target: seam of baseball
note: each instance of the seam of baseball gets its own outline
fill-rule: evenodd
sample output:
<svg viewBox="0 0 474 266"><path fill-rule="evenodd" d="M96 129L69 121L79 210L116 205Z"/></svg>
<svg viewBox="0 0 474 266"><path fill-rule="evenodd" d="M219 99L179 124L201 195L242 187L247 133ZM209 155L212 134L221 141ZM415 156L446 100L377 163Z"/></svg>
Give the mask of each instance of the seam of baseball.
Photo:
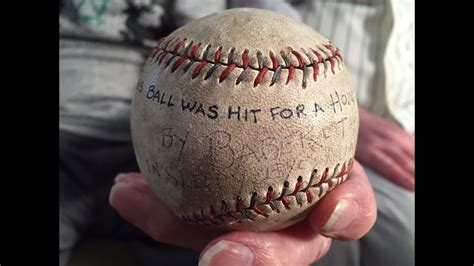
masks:
<svg viewBox="0 0 474 266"><path fill-rule="evenodd" d="M303 176L298 176L293 192L289 193L289 182L285 181L283 185L282 191L277 198L271 186L268 189L265 202L257 203L258 196L256 191L252 193L250 203L246 208L241 197L237 197L235 211L228 211L226 206L231 205L222 199L220 215L212 204L207 210L201 209L198 213L194 212L187 214L181 214L180 217L184 220L190 223L195 223L209 225L230 225L234 223L240 223L245 220L255 221L259 215L266 219L270 214L261 209L265 206L268 206L272 212L280 213L282 211L277 206L283 206L283 210L287 210L291 209L289 197L294 197L297 206L301 206L305 203L315 203L327 193L335 188L340 184L346 180L353 165L353 159L343 163L340 172L338 163L334 168L333 173L329 178L329 168L326 167L319 180L313 184L313 181L318 174L318 170L314 169L311 174L307 184L303 187ZM309 188L318 189L315 197ZM324 185L327 185L326 189Z"/></svg>
<svg viewBox="0 0 474 266"><path fill-rule="evenodd" d="M204 46L202 56L196 56L196 51L201 48L201 43L194 44L194 41L190 41L186 38L182 39L178 38L161 38L158 42L156 47L152 48L149 58L151 60L156 60L155 63L160 64L165 63L166 69L176 57L170 72L174 73L181 65L186 65L183 69L184 73L188 71L194 63L198 63L193 71L192 79L197 78L207 64L213 65L205 73L204 81L208 79L219 66L226 67L219 76L219 84L227 79L235 68L242 69L242 72L236 80L236 85L240 84L248 75L250 71L259 71L253 82L255 87L261 84L267 71L273 73L271 80L270 86L280 82L281 70L285 69L289 71L285 84L286 86L294 78L295 70L303 71L302 85L303 89L307 86L308 76L310 72L309 68L313 68L313 80L316 81L320 71L319 63L323 65L323 73L326 78L328 68L335 75L335 64L340 69L344 62L339 49L333 45L329 44L322 45L327 51L317 44L316 49L309 48L310 53L301 48L301 53L289 46L289 53L281 49L279 58L270 50L269 55L273 66L266 65L262 52L257 50L256 54L258 67L250 65L249 49L245 49L241 56L243 64L237 64L235 60L236 53L235 48L232 48L227 55L228 61L222 63L221 58L222 45L215 49L213 58L209 59L210 55L211 45L209 44ZM296 60L297 64L289 63L292 55ZM168 59L164 59L169 55L171 55ZM302 57L304 55L307 60Z"/></svg>

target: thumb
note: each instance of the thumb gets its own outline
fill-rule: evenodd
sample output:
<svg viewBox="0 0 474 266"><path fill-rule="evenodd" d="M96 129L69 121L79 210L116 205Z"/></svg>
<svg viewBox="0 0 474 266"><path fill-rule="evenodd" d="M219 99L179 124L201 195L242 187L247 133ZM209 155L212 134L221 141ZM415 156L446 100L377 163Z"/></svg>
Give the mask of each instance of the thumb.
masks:
<svg viewBox="0 0 474 266"><path fill-rule="evenodd" d="M238 231L225 234L215 239L209 243L201 254L199 266L228 265L251 265L255 266L272 265L307 265L319 259L326 254L330 246L331 240L315 232L307 222L303 221L291 227L278 231L258 232Z"/></svg>

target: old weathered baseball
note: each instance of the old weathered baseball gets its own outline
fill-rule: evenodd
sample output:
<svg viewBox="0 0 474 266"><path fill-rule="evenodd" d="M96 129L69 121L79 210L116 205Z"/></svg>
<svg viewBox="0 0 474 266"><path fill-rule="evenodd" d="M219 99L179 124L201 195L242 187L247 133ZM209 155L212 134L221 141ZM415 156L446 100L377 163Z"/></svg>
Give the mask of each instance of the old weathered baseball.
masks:
<svg viewBox="0 0 474 266"><path fill-rule="evenodd" d="M178 29L158 42L151 52L143 69L133 101L131 123L134 146L141 171L157 197L166 204L172 212L186 221L238 230L274 230L283 228L302 220L314 204L327 193L346 180L354 155L358 130L358 117L356 95L339 49L326 38L309 27L277 13L255 9L232 9L196 20Z"/></svg>

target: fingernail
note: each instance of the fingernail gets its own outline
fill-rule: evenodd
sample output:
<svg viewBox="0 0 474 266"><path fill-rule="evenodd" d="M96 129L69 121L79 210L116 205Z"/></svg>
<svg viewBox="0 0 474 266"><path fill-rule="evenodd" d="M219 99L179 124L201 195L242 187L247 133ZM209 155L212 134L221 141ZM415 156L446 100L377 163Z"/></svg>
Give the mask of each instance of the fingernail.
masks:
<svg viewBox="0 0 474 266"><path fill-rule="evenodd" d="M121 210L121 215L127 220L132 223L137 222L143 222L144 218L149 216L149 209L150 199L147 194L140 191L141 189L135 185L130 183L125 183L121 182L112 186L109 196L109 201L112 206Z"/></svg>
<svg viewBox="0 0 474 266"><path fill-rule="evenodd" d="M115 177L114 182L117 183L124 183L137 182L141 182L145 184L146 184L146 181L142 178L138 178L140 177L136 175L138 174L132 173L120 173Z"/></svg>
<svg viewBox="0 0 474 266"><path fill-rule="evenodd" d="M252 251L247 247L241 244L234 242L225 240L221 240L209 248L202 256L199 261L199 266L224 265L228 266L253 265L254 259L254 255Z"/></svg>
<svg viewBox="0 0 474 266"><path fill-rule="evenodd" d="M124 173L120 173L115 177L114 181L115 183L122 182L126 181L126 180L128 176L128 175Z"/></svg>
<svg viewBox="0 0 474 266"><path fill-rule="evenodd" d="M114 201L116 191L123 188L127 188L127 184L123 183L116 183L111 187L109 195L109 202L112 204Z"/></svg>
<svg viewBox="0 0 474 266"><path fill-rule="evenodd" d="M322 231L324 231L326 236L333 237L338 237L339 232L343 230L349 226L357 216L359 212L359 206L354 200L348 199L341 199L337 204L333 212L330 217L326 223L322 228Z"/></svg>

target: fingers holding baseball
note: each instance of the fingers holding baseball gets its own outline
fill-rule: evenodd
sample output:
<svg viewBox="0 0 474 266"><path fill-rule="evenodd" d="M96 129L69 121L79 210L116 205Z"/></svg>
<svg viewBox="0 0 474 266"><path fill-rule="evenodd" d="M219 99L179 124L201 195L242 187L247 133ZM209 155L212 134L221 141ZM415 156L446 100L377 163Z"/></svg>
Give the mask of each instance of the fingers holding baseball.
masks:
<svg viewBox="0 0 474 266"><path fill-rule="evenodd" d="M124 219L139 228L157 241L197 250L201 250L211 240L222 233L221 231L213 228L205 228L192 225L186 223L171 213L152 192L141 174L137 173L119 174L115 180L116 182L110 192L109 199L110 203Z"/></svg>
<svg viewBox="0 0 474 266"><path fill-rule="evenodd" d="M261 232L237 231L225 234L215 239L208 244L201 254L199 264L201 266L228 265L252 265L256 266L265 265L307 265L318 260L326 254L329 249L331 243L331 239L323 236L314 231L306 220L288 228L279 231Z"/></svg>
<svg viewBox="0 0 474 266"><path fill-rule="evenodd" d="M360 164L354 160L354 164L347 180L332 191L324 196L317 204L311 213L308 218L308 223L312 226L313 230L318 231L322 234L329 237L344 240L352 240L361 238L371 229L375 222L377 213L374 193L370 184L368 178Z"/></svg>
<svg viewBox="0 0 474 266"><path fill-rule="evenodd" d="M207 245L200 258L200 265L307 265L318 260L326 254L330 246L331 238L347 240L357 239L366 234L375 223L376 215L376 207L375 198L367 177L361 166L356 161L348 179L321 199L306 220L283 230L268 232L232 232L219 236Z"/></svg>

